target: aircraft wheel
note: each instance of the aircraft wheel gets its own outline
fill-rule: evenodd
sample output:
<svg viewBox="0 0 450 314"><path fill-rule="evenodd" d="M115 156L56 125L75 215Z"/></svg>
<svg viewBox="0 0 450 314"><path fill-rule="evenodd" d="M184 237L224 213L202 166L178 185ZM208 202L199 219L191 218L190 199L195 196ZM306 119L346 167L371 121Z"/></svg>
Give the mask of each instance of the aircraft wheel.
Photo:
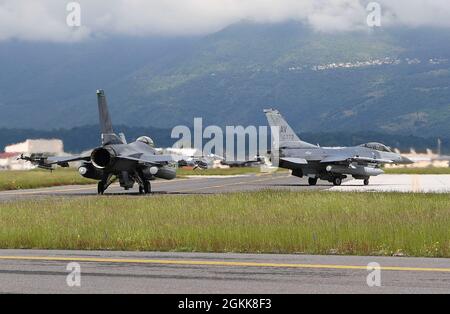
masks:
<svg viewBox="0 0 450 314"><path fill-rule="evenodd" d="M144 194L144 188L140 186L139 187L139 194Z"/></svg>
<svg viewBox="0 0 450 314"><path fill-rule="evenodd" d="M98 182L98 195L103 195L105 190L104 187L104 185L102 181Z"/></svg>
<svg viewBox="0 0 450 314"><path fill-rule="evenodd" d="M339 177L335 177L333 180L333 184L336 186L340 186L342 183L342 179Z"/></svg>
<svg viewBox="0 0 450 314"><path fill-rule="evenodd" d="M369 185L369 179L364 179L364 184L365 186Z"/></svg>
<svg viewBox="0 0 450 314"><path fill-rule="evenodd" d="M147 194L151 193L151 185L150 181L145 181L144 184L144 193Z"/></svg>
<svg viewBox="0 0 450 314"><path fill-rule="evenodd" d="M308 182L310 186L315 186L317 183L318 179L316 178L308 178Z"/></svg>

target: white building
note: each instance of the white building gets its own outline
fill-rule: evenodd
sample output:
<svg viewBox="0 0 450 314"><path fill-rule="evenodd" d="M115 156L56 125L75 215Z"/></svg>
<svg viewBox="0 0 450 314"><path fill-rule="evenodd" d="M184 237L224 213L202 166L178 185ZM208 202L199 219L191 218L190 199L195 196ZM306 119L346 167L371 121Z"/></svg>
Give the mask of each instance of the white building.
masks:
<svg viewBox="0 0 450 314"><path fill-rule="evenodd" d="M52 155L61 154L64 152L63 148L63 144L62 140L56 139L35 139L31 140L29 139L24 142L10 145L5 147L5 152L8 153L34 154L39 153L49 154Z"/></svg>
<svg viewBox="0 0 450 314"><path fill-rule="evenodd" d="M22 154L23 154L28 156L32 154L59 155L64 155L63 144L62 140L56 139L37 139L33 140L26 140L25 142L9 145L5 147L5 152L0 154L0 170L26 170L31 169L36 167L30 163L23 160L16 160Z"/></svg>

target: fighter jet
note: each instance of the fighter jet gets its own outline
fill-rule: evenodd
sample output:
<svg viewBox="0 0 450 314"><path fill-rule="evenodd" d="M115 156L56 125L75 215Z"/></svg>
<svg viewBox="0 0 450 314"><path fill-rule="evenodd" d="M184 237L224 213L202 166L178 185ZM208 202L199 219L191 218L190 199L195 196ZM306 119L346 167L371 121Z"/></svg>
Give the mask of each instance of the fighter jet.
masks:
<svg viewBox="0 0 450 314"><path fill-rule="evenodd" d="M105 191L114 181L119 180L120 186L127 190L133 187L136 182L139 186L139 190L140 194L146 194L151 192L151 186L150 181L159 178L170 180L176 178L176 167L177 161L170 155L157 154L155 149L153 140L147 136L142 136L132 143L127 143L123 134L117 135L113 130L112 124L107 105L105 94L103 90L97 90L97 95L100 127L101 131L101 146L94 149L88 154L75 156L61 157L29 157L21 156L20 158L31 162L44 169L52 169L53 164L63 167L69 167L69 162L82 161L82 165L78 169L79 174L86 178L98 180L98 194L103 194Z"/></svg>
<svg viewBox="0 0 450 314"><path fill-rule="evenodd" d="M305 142L300 139L284 119L278 110L271 109L266 109L264 112L269 124L273 130L278 130L278 134L272 134L272 139L278 138L278 149L272 152L272 159L278 159L279 167L292 170L292 175L299 177L308 177L308 183L312 186L317 184L318 179L331 182L337 186L341 185L343 179L347 178L347 175L351 175L354 179L363 180L364 185L368 185L371 176L377 176L385 172L379 167L385 164L410 164L412 161L394 152L387 146L380 143L368 143L352 147L322 147Z"/></svg>

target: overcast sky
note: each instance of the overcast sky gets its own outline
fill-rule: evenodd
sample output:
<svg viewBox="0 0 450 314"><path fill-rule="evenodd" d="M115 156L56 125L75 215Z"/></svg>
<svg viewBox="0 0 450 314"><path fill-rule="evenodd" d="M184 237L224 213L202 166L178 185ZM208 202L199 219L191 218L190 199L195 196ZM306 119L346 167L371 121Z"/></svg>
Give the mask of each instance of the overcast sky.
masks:
<svg viewBox="0 0 450 314"><path fill-rule="evenodd" d="M357 0L79 0L81 7L81 27L76 29L68 27L66 23L67 12L66 5L71 1L59 0L0 0L0 40L16 39L42 41L71 41L82 40L95 36L110 36L116 34L135 36L208 34L219 30L231 24L244 20L265 23L273 23L294 20L306 23L318 31L328 32L367 29L366 19L367 15L366 6L369 1ZM434 26L450 28L450 0L379 0L382 10L382 27L391 27L397 25L412 27Z"/></svg>

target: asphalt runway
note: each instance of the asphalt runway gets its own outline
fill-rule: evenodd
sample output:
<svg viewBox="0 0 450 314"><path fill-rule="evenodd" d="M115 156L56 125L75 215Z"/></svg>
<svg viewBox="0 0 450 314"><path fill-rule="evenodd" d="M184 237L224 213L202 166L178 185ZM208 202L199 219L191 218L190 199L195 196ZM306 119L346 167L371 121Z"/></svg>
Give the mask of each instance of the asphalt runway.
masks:
<svg viewBox="0 0 450 314"><path fill-rule="evenodd" d="M198 176L194 178L178 179L170 181L159 180L151 182L153 194L148 196L166 194L173 195L206 194L249 191L255 191L267 189L286 189L294 191L317 190L324 190L344 192L411 192L434 193L450 193L450 175L384 175L371 178L370 186L364 186L361 180L355 180L347 179L342 186L336 187L325 181L319 181L317 186L310 187L305 178L298 178L286 173L277 173L273 174L258 174L235 176ZM83 186L64 186L26 190L4 191L0 193L0 201L55 196L67 196L96 195L97 185L85 185ZM137 187L127 192L114 183L106 192L105 195L122 195L139 196Z"/></svg>
<svg viewBox="0 0 450 314"><path fill-rule="evenodd" d="M232 254L117 252L9 250L0 250L0 293L212 293L442 293L450 293L450 259L328 256ZM154 194L145 197L167 194L171 195L204 194L272 189L340 191L358 191L447 192L450 185L450 176L405 176L389 175L372 178L372 186L363 186L360 181L348 180L339 188L324 182L315 187L309 187L305 180L281 173L226 177L205 177L153 182ZM45 197L79 197L85 195L96 195L96 185L83 186L66 186L43 189L0 192L0 201ZM66 268L69 262L78 262L81 267L81 287L68 287L66 280L69 272ZM369 287L366 282L369 272L366 267L371 261L381 265L381 287ZM138 197L137 190L125 192L117 184L107 191L109 195L126 195Z"/></svg>
<svg viewBox="0 0 450 314"><path fill-rule="evenodd" d="M271 188L287 188L299 190L311 189L307 184L306 180L290 176L288 173L277 173L273 174L259 174L228 176L200 176L171 180L172 181L160 180L152 181L152 189L153 195L168 194L174 195L203 194L232 192L249 191L253 191ZM85 185L83 186L63 186L47 188L24 190L6 191L0 192L0 200L6 200L26 198L35 198L41 196L66 196L97 195L97 185ZM133 189L126 191L117 184L113 184L106 190L105 195L139 195L137 185ZM329 184L315 186L313 189L324 189L331 188Z"/></svg>
<svg viewBox="0 0 450 314"><path fill-rule="evenodd" d="M450 294L450 259L403 258L387 257L354 257L332 256L230 254L134 252L72 251L13 250L0 250L0 293L198 293L202 294L223 293L445 293ZM367 277L374 270L367 270L367 264L377 262L380 268L380 286L368 287ZM74 282L73 268L68 270L66 265L74 261L80 265L80 286L69 286L67 280Z"/></svg>

